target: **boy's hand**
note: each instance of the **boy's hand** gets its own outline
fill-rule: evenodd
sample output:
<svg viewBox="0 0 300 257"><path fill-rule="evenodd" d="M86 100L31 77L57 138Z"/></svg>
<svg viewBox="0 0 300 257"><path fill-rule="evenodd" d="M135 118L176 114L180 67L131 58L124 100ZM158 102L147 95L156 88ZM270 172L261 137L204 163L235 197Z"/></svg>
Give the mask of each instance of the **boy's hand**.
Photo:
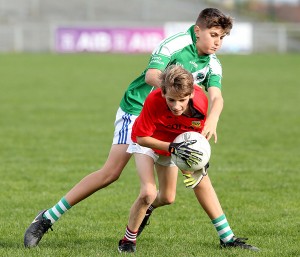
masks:
<svg viewBox="0 0 300 257"><path fill-rule="evenodd" d="M203 178L203 177L207 175L207 171L208 165L207 165L201 169L196 171L192 173L183 173L184 178L185 177L184 181L183 181L186 187L186 188L190 188L194 189L201 181Z"/></svg>
<svg viewBox="0 0 300 257"><path fill-rule="evenodd" d="M214 142L217 143L217 134L216 130L217 124L217 120L211 119L208 118L205 123L204 127L201 133L204 137L205 136L208 141L213 137L214 137Z"/></svg>
<svg viewBox="0 0 300 257"><path fill-rule="evenodd" d="M169 150L170 153L175 155L177 156L186 162L186 163L190 168L192 165L193 164L197 164L201 161L202 161L201 157L203 154L203 153L197 150L190 148L189 145L191 145L197 142L196 140L187 140L189 141L185 141L178 143L170 143Z"/></svg>

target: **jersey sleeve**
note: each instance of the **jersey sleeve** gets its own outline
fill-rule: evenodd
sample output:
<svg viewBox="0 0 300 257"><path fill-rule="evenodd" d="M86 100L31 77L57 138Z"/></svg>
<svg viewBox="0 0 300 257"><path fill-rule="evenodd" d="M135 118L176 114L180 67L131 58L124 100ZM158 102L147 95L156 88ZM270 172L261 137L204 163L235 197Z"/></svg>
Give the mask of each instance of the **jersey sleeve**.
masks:
<svg viewBox="0 0 300 257"><path fill-rule="evenodd" d="M167 47L164 44L163 46L159 45L152 53L148 66L148 69L154 69L163 70L167 67L170 62L171 58L171 55Z"/></svg>
<svg viewBox="0 0 300 257"><path fill-rule="evenodd" d="M156 47L152 53L148 66L148 68L153 68L161 70L163 70L171 63L175 62L177 54L181 52L184 48L192 44L193 43L190 35L187 33L180 32L164 40Z"/></svg>
<svg viewBox="0 0 300 257"><path fill-rule="evenodd" d="M221 64L217 58L215 57L217 56L213 56L210 61L209 64L209 71L206 78L203 82L203 84L206 90L210 87L214 86L220 88L221 90L222 86L222 68Z"/></svg>
<svg viewBox="0 0 300 257"><path fill-rule="evenodd" d="M152 136L156 128L155 123L154 125L155 117L154 111L153 109L153 105L151 105L151 98L148 97L145 102L142 110L138 118L137 118L134 130L136 130L134 132L135 136L145 137L148 136Z"/></svg>

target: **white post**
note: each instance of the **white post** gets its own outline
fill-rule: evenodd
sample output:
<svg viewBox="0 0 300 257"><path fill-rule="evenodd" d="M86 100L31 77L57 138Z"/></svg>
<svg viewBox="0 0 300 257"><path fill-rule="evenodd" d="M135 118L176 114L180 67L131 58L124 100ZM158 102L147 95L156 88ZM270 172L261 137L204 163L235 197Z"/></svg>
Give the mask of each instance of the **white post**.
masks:
<svg viewBox="0 0 300 257"><path fill-rule="evenodd" d="M14 51L18 52L22 52L24 50L23 37L23 29L21 25L15 25L13 30L14 34Z"/></svg>
<svg viewBox="0 0 300 257"><path fill-rule="evenodd" d="M278 51L279 53L283 53L287 52L287 38L286 27L283 25L279 25L278 28Z"/></svg>
<svg viewBox="0 0 300 257"><path fill-rule="evenodd" d="M56 23L52 22L49 25L50 36L49 37L49 48L50 52L55 52L56 50L56 32L58 25Z"/></svg>

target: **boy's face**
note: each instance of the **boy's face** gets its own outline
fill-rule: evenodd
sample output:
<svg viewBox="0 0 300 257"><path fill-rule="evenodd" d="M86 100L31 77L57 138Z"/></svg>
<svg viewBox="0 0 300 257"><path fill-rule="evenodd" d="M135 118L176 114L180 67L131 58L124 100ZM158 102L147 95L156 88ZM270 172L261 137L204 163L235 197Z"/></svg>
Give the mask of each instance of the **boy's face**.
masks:
<svg viewBox="0 0 300 257"><path fill-rule="evenodd" d="M213 54L221 48L223 40L226 35L225 31L220 27L213 27L209 29L207 28L200 28L199 26L195 25L194 29L197 40L196 45L197 51L198 49L198 54L201 55Z"/></svg>
<svg viewBox="0 0 300 257"><path fill-rule="evenodd" d="M188 104L190 99L193 98L194 94L189 95L184 97L178 96L178 94L176 91L172 90L168 90L167 93L162 97L165 97L166 101L167 104L173 115L179 116L183 114L183 113L188 114L189 112L189 106Z"/></svg>

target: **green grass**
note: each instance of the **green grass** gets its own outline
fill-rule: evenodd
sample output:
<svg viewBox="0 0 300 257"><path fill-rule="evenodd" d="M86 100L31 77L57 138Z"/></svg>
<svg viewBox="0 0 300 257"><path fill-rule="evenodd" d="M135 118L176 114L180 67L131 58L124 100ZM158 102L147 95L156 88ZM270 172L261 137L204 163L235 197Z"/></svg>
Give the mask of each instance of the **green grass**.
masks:
<svg viewBox="0 0 300 257"><path fill-rule="evenodd" d="M115 114L120 100L129 82L139 74L148 62L148 55L101 55L1 54L0 59L0 177L0 256L117 256L117 241L123 236L130 208L138 193L139 183L132 159L118 181L75 206L54 225L54 230L45 235L37 249L23 249L23 233L40 209L51 207L75 184L87 174L101 167L105 160L111 143ZM300 238L300 197L299 193L300 171L300 94L298 76L300 55L259 55L241 56L221 55L224 73L223 88L225 106L218 128L218 143L212 147L210 175L232 229L236 235L249 237L251 243L261 248L261 252L255 253L233 249L220 251L217 234L210 221L195 199L192 191L187 190L179 178L176 201L173 205L155 210L149 226L138 240L137 256L287 256L300 256L299 244Z"/></svg>

